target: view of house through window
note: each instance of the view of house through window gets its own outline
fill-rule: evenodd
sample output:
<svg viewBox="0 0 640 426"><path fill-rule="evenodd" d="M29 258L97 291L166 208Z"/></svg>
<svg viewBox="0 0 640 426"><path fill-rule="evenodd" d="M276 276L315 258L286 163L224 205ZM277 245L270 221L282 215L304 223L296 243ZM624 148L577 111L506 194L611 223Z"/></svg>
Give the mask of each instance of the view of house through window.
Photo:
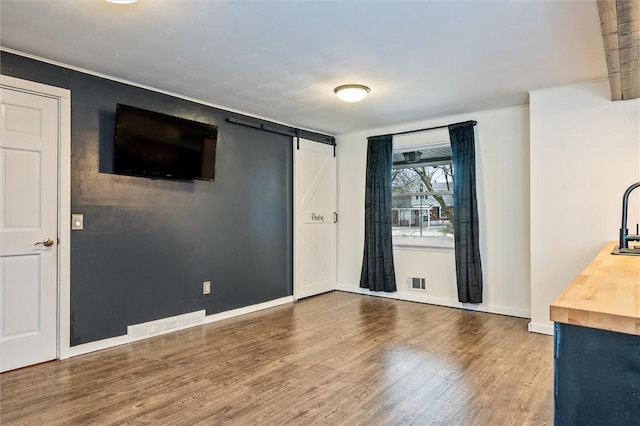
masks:
<svg viewBox="0 0 640 426"><path fill-rule="evenodd" d="M454 213L453 198L453 186L454 172L449 144L441 145L416 148L409 151L405 150L394 150L392 178L392 233L396 242L412 240L412 243L436 244L453 245L453 217Z"/></svg>

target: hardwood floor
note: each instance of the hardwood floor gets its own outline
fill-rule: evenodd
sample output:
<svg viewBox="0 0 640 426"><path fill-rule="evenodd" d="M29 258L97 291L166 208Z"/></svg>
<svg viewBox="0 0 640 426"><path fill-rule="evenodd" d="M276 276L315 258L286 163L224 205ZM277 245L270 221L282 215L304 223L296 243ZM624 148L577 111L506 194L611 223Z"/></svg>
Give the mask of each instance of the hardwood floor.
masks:
<svg viewBox="0 0 640 426"><path fill-rule="evenodd" d="M0 422L4 425L78 424L235 425L307 425L316 424L339 425L447 424L452 425L535 425L552 423L553 354L551 337L526 332L529 320L340 292L332 292L290 304L66 360L38 365L0 375Z"/></svg>

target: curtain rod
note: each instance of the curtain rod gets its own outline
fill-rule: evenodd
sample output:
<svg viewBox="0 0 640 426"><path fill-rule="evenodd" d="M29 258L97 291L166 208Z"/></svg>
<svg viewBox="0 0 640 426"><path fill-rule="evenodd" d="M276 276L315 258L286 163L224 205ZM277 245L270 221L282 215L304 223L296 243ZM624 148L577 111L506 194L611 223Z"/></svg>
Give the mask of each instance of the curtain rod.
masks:
<svg viewBox="0 0 640 426"><path fill-rule="evenodd" d="M386 135L391 135L391 136L407 134L426 131L439 129L443 128L447 128L451 126L464 124L471 123L471 125L475 126L478 122L474 120L470 120L468 121L455 123L427 128L412 130L394 133L388 134ZM378 135L381 136L383 135Z"/></svg>

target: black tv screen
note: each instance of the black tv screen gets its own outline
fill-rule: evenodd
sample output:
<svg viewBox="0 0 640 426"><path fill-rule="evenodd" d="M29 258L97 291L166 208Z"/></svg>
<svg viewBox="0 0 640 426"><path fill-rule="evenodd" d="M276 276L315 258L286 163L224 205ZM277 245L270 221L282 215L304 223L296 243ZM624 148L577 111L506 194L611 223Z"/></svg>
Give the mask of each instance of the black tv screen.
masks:
<svg viewBox="0 0 640 426"><path fill-rule="evenodd" d="M214 180L217 137L217 126L185 119L125 105L117 104L116 125L113 158L113 172L122 174L170 179L191 179Z"/></svg>

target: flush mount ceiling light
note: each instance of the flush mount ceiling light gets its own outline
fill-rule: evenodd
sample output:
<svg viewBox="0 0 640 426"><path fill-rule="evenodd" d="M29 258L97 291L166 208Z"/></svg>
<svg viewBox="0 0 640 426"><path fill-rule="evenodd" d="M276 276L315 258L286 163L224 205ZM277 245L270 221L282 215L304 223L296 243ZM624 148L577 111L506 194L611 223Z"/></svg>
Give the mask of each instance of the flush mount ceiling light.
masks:
<svg viewBox="0 0 640 426"><path fill-rule="evenodd" d="M139 0L105 0L108 2L116 4L129 4L137 2Z"/></svg>
<svg viewBox="0 0 640 426"><path fill-rule="evenodd" d="M338 98L346 102L358 102L364 99L370 91L370 88L364 85L358 84L348 84L346 85L342 85L335 88L334 91Z"/></svg>

